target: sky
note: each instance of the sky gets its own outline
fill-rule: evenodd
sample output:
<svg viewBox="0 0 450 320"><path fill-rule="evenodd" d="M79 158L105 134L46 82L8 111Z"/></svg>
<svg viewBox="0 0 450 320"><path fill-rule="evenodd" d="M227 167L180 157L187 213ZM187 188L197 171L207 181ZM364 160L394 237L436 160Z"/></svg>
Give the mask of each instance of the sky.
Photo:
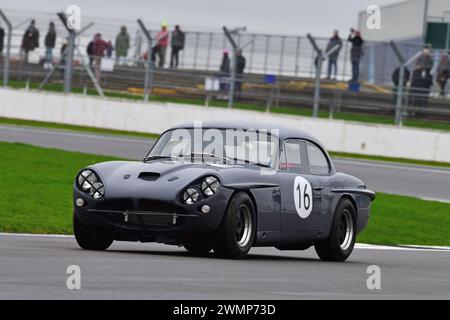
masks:
<svg viewBox="0 0 450 320"><path fill-rule="evenodd" d="M70 5L78 5L81 9L82 15L112 19L121 19L134 20L138 17L149 23L158 23L166 20L170 25L177 24L187 26L191 29L218 29L225 25L233 27L246 26L248 32L262 33L303 35L309 32L317 36L327 36L336 28L343 34L347 34L349 29L357 26L358 12L364 10L370 5L385 5L399 2L403 0L162 0L123 0L119 1L105 0L0 0L0 8L7 12L7 9L20 10L29 10L43 12L52 12L59 11Z"/></svg>

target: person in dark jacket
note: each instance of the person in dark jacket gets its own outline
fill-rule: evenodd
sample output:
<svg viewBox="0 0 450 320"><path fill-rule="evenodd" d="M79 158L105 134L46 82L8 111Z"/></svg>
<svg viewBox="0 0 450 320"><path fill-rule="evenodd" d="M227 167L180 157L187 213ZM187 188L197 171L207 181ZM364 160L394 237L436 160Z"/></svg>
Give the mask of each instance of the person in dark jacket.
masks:
<svg viewBox="0 0 450 320"><path fill-rule="evenodd" d="M173 68L178 68L179 62L179 52L184 49L185 39L185 35L184 33L177 24L172 32L171 45L171 54L170 67Z"/></svg>
<svg viewBox="0 0 450 320"><path fill-rule="evenodd" d="M360 61L363 55L363 45L364 41L361 36L360 32L353 29L351 29L351 33L348 38L348 41L352 43L352 47L351 49L350 56L352 67L352 77L351 82L358 82L359 78L359 71Z"/></svg>
<svg viewBox="0 0 450 320"><path fill-rule="evenodd" d="M3 28L2 28L0 24L0 59L3 55L4 41L4 39L5 33Z"/></svg>
<svg viewBox="0 0 450 320"><path fill-rule="evenodd" d="M51 68L53 61L53 49L55 48L56 38L56 33L55 26L53 22L50 22L48 31L45 38L46 56L46 62L44 66L47 68Z"/></svg>
<svg viewBox="0 0 450 320"><path fill-rule="evenodd" d="M246 60L244 56L242 54L242 49L241 51L240 49L236 51L236 78L235 91L239 93L242 89L243 75L246 65Z"/></svg>
<svg viewBox="0 0 450 320"><path fill-rule="evenodd" d="M394 85L393 90L393 95L392 99L393 101L393 105L396 105L398 88L400 81L400 67L397 67L393 72L391 76L391 79ZM407 85L410 80L411 74L408 68L404 66L403 90L403 92L406 93ZM403 97L406 97L406 94L404 94Z"/></svg>
<svg viewBox="0 0 450 320"><path fill-rule="evenodd" d="M327 45L326 49L326 53L330 52L333 48L337 46L338 48L337 50L332 53L328 56L328 67L327 78L331 80L331 75L333 72L335 80L337 76L337 62L340 50L341 50L342 46L342 41L337 30L335 30Z"/></svg>
<svg viewBox="0 0 450 320"><path fill-rule="evenodd" d="M428 105L428 100L430 92L431 87L433 83L433 78L430 72L427 72L427 70L422 68L416 68L413 73L411 83L410 94L412 105L419 108L426 108Z"/></svg>
<svg viewBox="0 0 450 320"><path fill-rule="evenodd" d="M222 91L226 91L229 89L229 85L230 65L230 61L229 52L226 48L223 51L222 59L219 72L220 82L220 90Z"/></svg>
<svg viewBox="0 0 450 320"><path fill-rule="evenodd" d="M27 64L28 60L28 56L29 52L39 47L39 32L37 28L35 26L35 20L32 20L29 25L24 34L22 40L21 49L25 54L25 61Z"/></svg>
<svg viewBox="0 0 450 320"><path fill-rule="evenodd" d="M86 50L86 52L89 58L89 66L92 66L94 59L94 46L95 36L88 44Z"/></svg>

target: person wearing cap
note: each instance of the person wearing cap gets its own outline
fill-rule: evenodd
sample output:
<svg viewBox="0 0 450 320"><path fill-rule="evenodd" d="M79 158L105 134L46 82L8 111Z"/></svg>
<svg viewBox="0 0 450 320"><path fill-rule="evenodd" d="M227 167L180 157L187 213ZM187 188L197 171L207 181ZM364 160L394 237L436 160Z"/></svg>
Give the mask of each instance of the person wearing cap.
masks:
<svg viewBox="0 0 450 320"><path fill-rule="evenodd" d="M50 68L52 67L53 59L53 49L55 48L56 38L56 33L55 26L53 22L49 22L49 28L45 38L46 56L46 62L44 66L46 68Z"/></svg>
<svg viewBox="0 0 450 320"><path fill-rule="evenodd" d="M35 26L35 20L31 20L30 24L27 28L22 38L21 50L25 53L25 61L27 64L28 60L28 56L29 52L34 50L34 49L39 47L39 32L37 28Z"/></svg>
<svg viewBox="0 0 450 320"><path fill-rule="evenodd" d="M169 43L169 33L167 23L163 22L161 25L161 29L158 33L156 37L157 47L157 52L159 61L158 66L162 68L164 67L165 63L165 59L167 47Z"/></svg>
<svg viewBox="0 0 450 320"><path fill-rule="evenodd" d="M361 36L360 32L355 30L352 28L350 34L348 38L348 41L352 43L352 47L350 52L350 56L352 67L352 77L351 82L358 82L359 76L359 71L360 61L364 53L363 52L363 48L362 48L364 41Z"/></svg>
<svg viewBox="0 0 450 320"><path fill-rule="evenodd" d="M184 49L185 37L185 36L184 32L180 29L179 25L176 25L172 33L171 40L171 52L170 67L173 68L178 68L179 62L179 52Z"/></svg>

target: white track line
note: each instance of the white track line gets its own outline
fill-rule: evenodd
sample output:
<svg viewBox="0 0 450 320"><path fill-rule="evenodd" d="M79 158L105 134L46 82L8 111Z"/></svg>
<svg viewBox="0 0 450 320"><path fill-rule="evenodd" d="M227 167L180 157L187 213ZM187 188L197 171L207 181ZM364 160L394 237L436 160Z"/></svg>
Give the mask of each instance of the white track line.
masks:
<svg viewBox="0 0 450 320"><path fill-rule="evenodd" d="M370 250L384 250L407 251L416 251L441 252L446 251L450 252L450 247L442 246L433 246L411 245L387 246L358 243L355 245L355 249ZM75 237L72 235L48 234L38 234L16 233L0 233L0 236L26 237L37 238L61 238L72 239Z"/></svg>

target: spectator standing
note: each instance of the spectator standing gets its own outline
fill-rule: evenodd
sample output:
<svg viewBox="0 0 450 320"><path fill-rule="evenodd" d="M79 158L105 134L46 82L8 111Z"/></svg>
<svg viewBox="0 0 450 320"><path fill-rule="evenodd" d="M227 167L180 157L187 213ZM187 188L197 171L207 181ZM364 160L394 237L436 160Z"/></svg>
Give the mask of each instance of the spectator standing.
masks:
<svg viewBox="0 0 450 320"><path fill-rule="evenodd" d="M326 53L328 53L336 46L339 48L328 56L328 66L327 79L331 79L332 72L334 75L334 79L336 79L337 75L337 61L339 54L340 51L342 47L342 41L337 30L335 30L327 45L326 49Z"/></svg>
<svg viewBox="0 0 450 320"><path fill-rule="evenodd" d="M52 67L53 61L53 49L55 48L56 38L56 33L55 26L53 22L50 22L48 31L45 38L46 56L46 61L43 67L47 69Z"/></svg>
<svg viewBox="0 0 450 320"><path fill-rule="evenodd" d="M394 71L391 76L392 81L394 85L393 90L393 95L392 99L393 101L393 105L396 105L397 101L397 96L398 88L400 81L400 67L397 67ZM404 67L403 89L403 91L405 93L407 85L410 80L411 76L411 74L408 68ZM403 93L403 99L401 100L405 100L406 95L404 94Z"/></svg>
<svg viewBox="0 0 450 320"><path fill-rule="evenodd" d="M101 75L101 61L109 47L108 43L103 40L100 33L95 34L95 39L93 45L94 67L97 81L100 81Z"/></svg>
<svg viewBox="0 0 450 320"><path fill-rule="evenodd" d="M246 60L244 56L242 55L242 51L240 48L236 53L236 86L235 91L239 93L242 89L243 74L246 66Z"/></svg>
<svg viewBox="0 0 450 320"><path fill-rule="evenodd" d="M34 49L39 47L39 32L37 28L35 26L35 20L33 19L30 23L25 32L22 39L21 49L25 54L25 63L28 63L28 56L29 52L34 50Z"/></svg>
<svg viewBox="0 0 450 320"><path fill-rule="evenodd" d="M359 73L360 61L363 55L363 45L364 41L361 36L360 32L353 29L351 29L351 32L348 38L348 41L352 43L352 47L351 49L350 56L352 67L352 77L351 82L358 82L359 78Z"/></svg>
<svg viewBox="0 0 450 320"><path fill-rule="evenodd" d="M165 59L167 47L169 43L169 32L167 26L167 22L166 24L165 22L161 24L161 29L158 33L156 37L157 47L156 53L157 53L159 61L159 64L158 62L159 67L163 68L165 64Z"/></svg>
<svg viewBox="0 0 450 320"><path fill-rule="evenodd" d="M115 44L116 56L116 64L121 65L125 64L127 56L128 56L128 51L130 47L130 38L127 32L126 26L122 26L119 33L116 38Z"/></svg>
<svg viewBox="0 0 450 320"><path fill-rule="evenodd" d="M66 61L66 54L67 54L66 50L68 47L68 41L69 40L65 39L61 47L60 52L60 63L61 69L60 67L61 78L64 78L64 73Z"/></svg>
<svg viewBox="0 0 450 320"><path fill-rule="evenodd" d="M416 70L419 70L424 71L429 74L434 64L433 59L430 52L430 48L427 46L425 46L422 51L421 55L417 58L415 65Z"/></svg>
<svg viewBox="0 0 450 320"><path fill-rule="evenodd" d="M229 89L229 85L230 65L230 61L229 52L226 48L223 51L222 59L219 72L220 84L220 91L228 91Z"/></svg>
<svg viewBox="0 0 450 320"><path fill-rule="evenodd" d="M1 23L0 25L0 59L3 55L4 42L4 38L5 34L4 30L1 26Z"/></svg>
<svg viewBox="0 0 450 320"><path fill-rule="evenodd" d="M107 45L108 44L106 51L106 56L109 58L113 57L112 56L112 54L114 50L114 48L111 41L108 41Z"/></svg>
<svg viewBox="0 0 450 320"><path fill-rule="evenodd" d="M441 58L437 69L437 75L436 82L439 84L440 88L440 95L445 97L446 93L446 85L448 80L450 76L450 62L449 53L445 53Z"/></svg>
<svg viewBox="0 0 450 320"><path fill-rule="evenodd" d="M184 49L185 40L185 36L184 32L180 29L179 25L176 25L172 33L171 44L171 54L170 67L173 68L178 68L179 62L179 52Z"/></svg>
<svg viewBox="0 0 450 320"><path fill-rule="evenodd" d="M95 35L94 37L88 44L86 50L86 52L89 58L89 66L92 66L94 59L94 49Z"/></svg>

